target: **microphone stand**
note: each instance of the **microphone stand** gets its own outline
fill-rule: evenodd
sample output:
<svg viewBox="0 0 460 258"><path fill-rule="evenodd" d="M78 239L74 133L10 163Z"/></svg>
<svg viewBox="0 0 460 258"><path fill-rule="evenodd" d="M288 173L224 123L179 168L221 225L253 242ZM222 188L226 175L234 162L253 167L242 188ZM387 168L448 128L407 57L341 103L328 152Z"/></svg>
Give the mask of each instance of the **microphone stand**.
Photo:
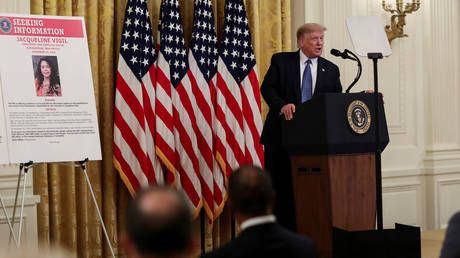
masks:
<svg viewBox="0 0 460 258"><path fill-rule="evenodd" d="M382 59L383 57L382 53L368 53L368 58L372 59L373 63L374 77L374 89L375 121L375 129L376 149L375 153L376 171L376 198L377 228L379 231L383 230L383 216L382 193L382 180L381 157L381 152L382 152L380 144L379 111L379 100L378 80L377 63L378 59Z"/></svg>
<svg viewBox="0 0 460 258"><path fill-rule="evenodd" d="M360 78L362 71L362 65L360 59L352 52L347 49L345 49L344 52L352 55L354 57L348 57L349 59L354 60L357 62L358 67L358 71L356 76L354 80L347 89L346 92L348 94L351 89L357 82Z"/></svg>

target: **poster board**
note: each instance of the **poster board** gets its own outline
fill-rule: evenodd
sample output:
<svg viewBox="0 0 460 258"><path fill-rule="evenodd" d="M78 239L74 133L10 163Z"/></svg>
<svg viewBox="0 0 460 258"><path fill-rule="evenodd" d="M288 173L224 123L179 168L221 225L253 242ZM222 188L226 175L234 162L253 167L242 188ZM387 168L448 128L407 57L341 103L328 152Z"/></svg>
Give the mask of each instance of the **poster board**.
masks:
<svg viewBox="0 0 460 258"><path fill-rule="evenodd" d="M97 113L84 19L80 17L70 17L0 14L0 68L1 98L0 121L5 128L0 127L0 163L49 162L89 160L101 160L101 153ZM2 142L4 136L6 141Z"/></svg>
<svg viewBox="0 0 460 258"><path fill-rule="evenodd" d="M384 29L384 25L379 17L375 16L349 16L346 20L348 30L353 43L354 49L360 56L367 57L368 53L382 53L384 57L391 55L392 51L386 34Z"/></svg>

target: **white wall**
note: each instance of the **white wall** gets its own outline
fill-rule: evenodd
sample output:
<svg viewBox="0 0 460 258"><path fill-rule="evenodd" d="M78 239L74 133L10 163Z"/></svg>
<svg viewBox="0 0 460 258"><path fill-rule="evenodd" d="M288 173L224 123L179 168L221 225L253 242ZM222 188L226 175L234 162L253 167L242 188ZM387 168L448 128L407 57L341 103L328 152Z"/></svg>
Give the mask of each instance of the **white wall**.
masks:
<svg viewBox="0 0 460 258"><path fill-rule="evenodd" d="M424 0L419 10L406 16L405 32L410 37L394 39L391 45L393 54L389 57L379 61L379 88L384 95L386 116L390 135L390 143L383 153L383 183L384 227L391 227L397 222L421 226L423 230L445 227L451 215L460 209L460 72L459 56L460 57L459 21L460 5L459 0ZM293 43L295 43L295 32L297 27L304 22L317 22L327 26L324 56L340 66L342 84L347 87L355 77L356 66L352 61L335 58L328 53L331 48L354 50L345 25L345 20L347 16L370 15L379 16L385 24L389 24L390 15L381 9L381 0L292 0ZM365 58L361 58L363 65L363 74L359 83L353 88L354 92L373 88L373 76L372 63Z"/></svg>
<svg viewBox="0 0 460 258"><path fill-rule="evenodd" d="M0 12L3 13L10 13L29 14L30 12L30 0L0 0Z"/></svg>
<svg viewBox="0 0 460 258"><path fill-rule="evenodd" d="M38 243L37 238L37 213L36 208L39 201L39 196L33 196L32 171L27 174L26 189L24 201L24 216L21 241L21 246L35 247ZM0 165L0 195L6 207L9 218L12 219L15 196L17 184L19 168L15 165ZM26 14L30 13L30 0L0 0L0 13L17 13ZM2 205L0 203L0 248L4 248L9 242L9 229L6 218L4 214ZM19 228L20 207L18 207L15 216L16 219L15 230L17 236ZM21 204L24 178L22 177L19 194L18 204ZM11 248L15 245L11 242Z"/></svg>

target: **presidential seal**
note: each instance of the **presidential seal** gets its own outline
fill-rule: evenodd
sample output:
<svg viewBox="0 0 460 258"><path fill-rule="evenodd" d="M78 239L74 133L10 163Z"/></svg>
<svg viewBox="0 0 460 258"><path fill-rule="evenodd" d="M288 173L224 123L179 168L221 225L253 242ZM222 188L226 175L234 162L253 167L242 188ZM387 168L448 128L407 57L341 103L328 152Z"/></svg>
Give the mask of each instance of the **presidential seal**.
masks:
<svg viewBox="0 0 460 258"><path fill-rule="evenodd" d="M6 19L5 17L0 19L0 30L4 33L10 33L12 29L12 25L11 21L7 18Z"/></svg>
<svg viewBox="0 0 460 258"><path fill-rule="evenodd" d="M351 102L348 106L347 111L347 118L349 125L353 131L359 134L363 134L367 132L369 130L371 123L371 115L368 106L363 102L359 100L356 100Z"/></svg>

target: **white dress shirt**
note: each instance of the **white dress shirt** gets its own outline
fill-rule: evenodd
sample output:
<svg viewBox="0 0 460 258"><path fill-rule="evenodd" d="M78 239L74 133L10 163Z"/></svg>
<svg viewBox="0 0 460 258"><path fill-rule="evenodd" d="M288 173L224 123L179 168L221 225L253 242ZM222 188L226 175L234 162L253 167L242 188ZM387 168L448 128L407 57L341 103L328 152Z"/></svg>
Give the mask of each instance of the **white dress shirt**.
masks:
<svg viewBox="0 0 460 258"><path fill-rule="evenodd" d="M246 228L254 226L263 224L272 223L276 222L276 218L275 216L271 214L272 215L267 215L255 217L248 219L242 223L241 222L240 229L242 231L246 229Z"/></svg>
<svg viewBox="0 0 460 258"><path fill-rule="evenodd" d="M310 69L311 69L312 81L312 96L313 96L315 89L317 76L318 62L318 58L314 58L310 59L312 63ZM300 57L300 88L302 88L302 82L303 74L305 70L306 64L307 66L306 62L309 58L300 50L299 49Z"/></svg>

